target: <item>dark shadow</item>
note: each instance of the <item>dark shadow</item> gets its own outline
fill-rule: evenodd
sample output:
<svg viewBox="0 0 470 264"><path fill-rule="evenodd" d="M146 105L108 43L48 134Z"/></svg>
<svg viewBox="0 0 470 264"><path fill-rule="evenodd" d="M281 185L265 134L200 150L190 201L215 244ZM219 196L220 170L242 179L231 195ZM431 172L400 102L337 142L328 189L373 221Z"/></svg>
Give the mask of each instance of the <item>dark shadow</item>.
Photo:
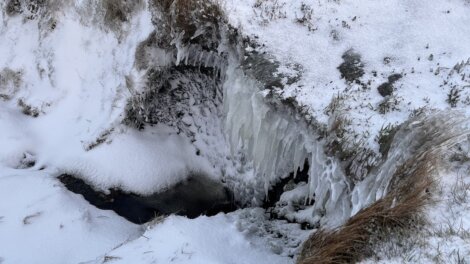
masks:
<svg viewBox="0 0 470 264"><path fill-rule="evenodd" d="M225 187L221 183L203 176L193 176L169 189L149 196L142 196L131 193L127 193L117 189L111 189L108 194L94 190L89 184L82 180L70 175L64 174L58 177L68 190L81 195L91 204L100 209L107 210L113 210L119 215L136 224L142 224L150 221L158 216L164 215L175 214L195 218L202 215L212 216L221 212L226 213L231 212L237 209L233 200L233 193Z"/></svg>
<svg viewBox="0 0 470 264"><path fill-rule="evenodd" d="M268 194L262 207L266 209L274 207L276 203L280 200L281 195L286 191L285 189L286 185L290 182L297 184L301 182L308 182L309 176L308 177L309 168L309 164L307 159L304 164L303 170L298 169L296 177L295 178L293 172L289 174L289 176L279 181L269 189Z"/></svg>

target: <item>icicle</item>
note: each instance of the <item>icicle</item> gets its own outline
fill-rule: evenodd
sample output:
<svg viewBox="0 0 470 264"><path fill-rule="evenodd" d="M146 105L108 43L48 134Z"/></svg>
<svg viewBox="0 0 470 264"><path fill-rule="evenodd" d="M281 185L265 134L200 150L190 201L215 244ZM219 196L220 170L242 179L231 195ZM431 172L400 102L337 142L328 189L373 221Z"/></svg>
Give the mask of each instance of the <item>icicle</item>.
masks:
<svg viewBox="0 0 470 264"><path fill-rule="evenodd" d="M175 64L177 67L180 63L182 61L187 57L187 47L182 47L181 45L177 45L177 56Z"/></svg>
<svg viewBox="0 0 470 264"><path fill-rule="evenodd" d="M313 135L309 135L307 129L301 126L293 116L278 112L264 101L264 97L259 91L258 84L244 76L241 70L230 68L226 74L227 78L224 84L224 110L226 115L225 126L226 133L233 153L243 151L250 160L257 176L264 178L264 188L266 193L271 184L281 178L287 176L293 169L295 178L298 170L303 170L306 159L310 162L309 177L309 192L308 196L311 201L315 198L314 211L320 215L327 211L333 211L335 206L340 205L345 208L347 193L346 179L333 159L328 159L324 153L322 146ZM348 209L344 209L343 215L349 215Z"/></svg>

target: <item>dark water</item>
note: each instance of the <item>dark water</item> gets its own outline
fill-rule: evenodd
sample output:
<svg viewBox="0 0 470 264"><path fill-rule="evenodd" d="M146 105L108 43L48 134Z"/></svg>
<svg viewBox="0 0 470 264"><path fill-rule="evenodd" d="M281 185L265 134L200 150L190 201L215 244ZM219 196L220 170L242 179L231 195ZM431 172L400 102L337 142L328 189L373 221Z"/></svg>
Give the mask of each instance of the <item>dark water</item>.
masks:
<svg viewBox="0 0 470 264"><path fill-rule="evenodd" d="M201 215L211 216L222 212L227 213L237 209L234 202L232 193L220 183L203 176L194 176L184 181L165 191L148 196L141 196L136 194L123 192L123 190L113 189L107 194L94 190L91 186L84 181L71 175L64 174L58 177L68 190L81 195L91 204L100 209L107 210L113 210L119 215L136 224L141 224L150 221L157 216L164 215L175 214L195 218Z"/></svg>

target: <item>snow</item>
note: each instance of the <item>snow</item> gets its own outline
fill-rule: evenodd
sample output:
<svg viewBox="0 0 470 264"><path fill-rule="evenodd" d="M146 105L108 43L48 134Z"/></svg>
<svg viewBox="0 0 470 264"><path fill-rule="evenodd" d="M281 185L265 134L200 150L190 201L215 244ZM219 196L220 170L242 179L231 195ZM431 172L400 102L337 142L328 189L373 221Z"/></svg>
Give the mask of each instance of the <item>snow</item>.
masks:
<svg viewBox="0 0 470 264"><path fill-rule="evenodd" d="M67 190L56 177L65 172L84 179L98 189L106 190L115 187L136 193L149 194L167 188L194 173L203 173L213 177L220 177L207 159L197 155L197 147L189 139L162 124L139 131L121 125L126 102L131 95L126 86L126 79L141 80L143 73L134 68L135 47L154 30L148 9L140 10L128 23L126 32L117 33L95 24L93 17L84 17L84 12L90 3L82 0L54 15L58 25L52 30L44 27L43 21L25 19L21 15L10 18L0 12L0 50L0 68L20 73L21 85L17 91L9 81L7 88L0 87L0 94L6 94L9 98L0 98L0 199L0 263L101 263L107 255L139 245L156 251L148 257L166 261L176 252L177 259L187 264L186 248L197 263L292 263L292 258L275 253L255 236L248 236L237 223L238 217L217 216L213 218L202 217L194 220L172 216L144 233L142 227L130 223L111 211L98 210L81 197ZM146 255L144 251L127 252L121 261L133 263ZM215 58L204 61L185 58L190 62L218 66ZM20 100L38 116L28 116L28 111L19 104ZM285 225L285 232L299 227L295 224ZM297 249L301 242L299 238L291 247ZM100 12L91 10L85 14L93 16ZM156 244L148 243L147 237L155 238ZM216 137L214 144L226 148ZM198 140L208 138L198 135ZM276 245L277 253L282 245Z"/></svg>
<svg viewBox="0 0 470 264"><path fill-rule="evenodd" d="M187 177L192 173L210 174L208 162L196 156L196 150L187 139L175 135L173 131L168 129L158 128L146 130L144 133L128 129L125 134L118 134L113 137L111 142L86 153L70 153L64 152L58 157L49 161L55 166L69 174L82 176L96 187L105 190L111 186L120 187L125 190L142 194L151 194L170 187ZM41 162L36 166L44 166Z"/></svg>
<svg viewBox="0 0 470 264"><path fill-rule="evenodd" d="M134 239L140 235L142 231L140 227L129 222L118 216L114 212L99 210L89 204L80 196L67 191L57 180L46 173L30 170L14 170L1 167L0 172L0 223L0 256L3 263L77 263L98 257L103 253L129 240Z"/></svg>
<svg viewBox="0 0 470 264"><path fill-rule="evenodd" d="M115 249L109 252L102 258L98 259L96 263L100 263L106 257L113 259L115 263L194 263L202 264L234 263L291 263L292 259L274 254L266 247L253 247L253 245L238 229L235 223L226 216L220 214L212 218L202 217L192 220L183 217L175 216L171 216L163 220L163 222L147 229L142 237Z"/></svg>
<svg viewBox="0 0 470 264"><path fill-rule="evenodd" d="M169 216L161 222L150 223L147 228L133 224L120 217L111 211L98 209L87 203L82 196L70 192L55 178L43 171L11 169L0 167L0 199L11 202L0 202L0 258L3 263L101 263L106 259L112 259L118 263L152 263L156 262L193 263L292 263L292 259L286 256L282 256L275 252L280 246L273 249L264 240L254 233L263 222L270 222L260 217L254 223L240 222L244 217L220 214L214 217L200 217L194 220L178 216ZM284 227L284 232L290 232L293 227ZM309 231L305 232L301 235L305 238ZM275 239L270 238L270 243L275 243ZM255 215L265 214L263 210ZM301 240L297 240L296 248Z"/></svg>
<svg viewBox="0 0 470 264"><path fill-rule="evenodd" d="M57 18L59 22L53 32L42 29L38 31L38 21L22 21L19 17L5 20L6 26L2 27L1 34L3 40L0 44L0 49L9 51L0 53L0 67L21 70L24 84L11 102L2 103L2 122L6 122L7 127L14 126L14 130L2 130L2 140L6 140L2 152L9 155L10 166L15 166L11 156L21 157L25 151L34 154L36 161L35 169L47 167L54 173L69 172L83 178L104 190L113 187L119 187L136 193L149 194L168 187L187 177L192 172L201 172L209 174L208 163L196 156L196 150L186 138L177 135L167 127L160 126L141 133L124 127L119 124L123 116L123 109L130 95L126 87L126 76L140 74L133 69L136 46L153 31L149 11L143 10L130 22L128 35L123 39L113 32L79 22L82 15L77 11L70 10ZM37 108L40 117L32 119L21 117L15 99ZM92 146L105 134L104 143L91 150ZM11 137L17 138L24 134L18 141L19 146L12 143ZM19 122L23 123L17 128L12 122ZM75 8L80 11L81 5Z"/></svg>
<svg viewBox="0 0 470 264"><path fill-rule="evenodd" d="M0 263L100 263L111 260L123 263L290 263L310 231L300 231L297 224L273 221L260 209L244 209L231 214L190 220L183 217L170 216L144 230L109 211L98 210L64 188L55 177L65 172L80 177L102 191L115 187L139 194L150 194L170 187L195 172L230 181L240 200L252 199L251 205L258 205L272 183L302 168L305 160L310 162L309 182L281 195L281 202L288 204L305 202L300 210L288 209L283 216L290 220L307 222L324 227L336 227L364 207L386 195L391 178L398 166L411 157L432 147L439 151L461 141L468 132L470 51L469 2L462 0L430 1L368 0L315 1L224 0L223 5L231 24L260 44L257 51L273 57L280 65L275 75L300 77L298 81L290 84L283 78L284 89L260 90L261 85L244 74L235 61L229 61L228 67L219 55L196 46L177 46L176 64L214 67L224 78L224 120L206 120L203 113L184 117L183 122L190 123L196 118L210 128L195 136L195 142L163 124L138 131L122 125L125 105L132 94L127 82L132 79L138 91L146 77L135 65L135 49L154 29L148 7L137 10L119 30L107 28L99 18L102 12L93 1L76 1L51 16L57 23L52 30L43 19L29 19L21 15L10 17L0 11L0 76L0 105L0 200ZM382 127L406 123L421 108L438 110L429 118L408 124L402 130L380 168L354 184L345 175L340 160L325 155L322 140L299 118L280 106L272 107L266 98L272 91L282 98L294 100L317 121L330 128L335 118L340 116L350 121L345 129L351 144L358 142L380 156L377 136ZM428 248L417 247L412 250L415 257L401 256L385 259L387 263L410 261L430 262L437 251L451 259L470 254L468 244L469 217L468 202L456 203L453 188L460 180L468 184L467 174L450 170L440 174L443 200L427 210L433 228L425 236ZM360 54L365 73L357 83L346 83L338 70L343 54L351 49ZM375 89L395 73L401 74L391 97L383 98ZM421 145L419 134L428 130L427 121L443 133ZM157 60L151 65L160 66L172 63L172 55L157 49L151 55ZM342 99L335 115L325 110L336 96ZM393 99L397 107L380 114L380 104ZM460 97L453 106L448 97L457 86ZM223 141L222 126L228 143ZM451 141L441 141L450 134ZM310 8L302 10L302 3ZM452 233L450 227L460 230Z"/></svg>

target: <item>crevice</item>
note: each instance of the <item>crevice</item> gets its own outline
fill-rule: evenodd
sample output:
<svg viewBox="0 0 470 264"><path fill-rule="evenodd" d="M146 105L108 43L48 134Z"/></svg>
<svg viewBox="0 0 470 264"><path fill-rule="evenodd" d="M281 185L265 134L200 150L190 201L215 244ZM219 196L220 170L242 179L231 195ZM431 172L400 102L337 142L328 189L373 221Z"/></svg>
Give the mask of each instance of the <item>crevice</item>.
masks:
<svg viewBox="0 0 470 264"><path fill-rule="evenodd" d="M269 190L265 200L262 207L268 209L274 207L279 200L280 200L281 196L284 192L289 190L293 184L297 184L301 182L308 182L310 166L309 165L308 160L306 160L304 165L302 169L300 168L297 169L297 173L295 176L294 172L290 173L286 178L281 179L275 184L271 186Z"/></svg>

